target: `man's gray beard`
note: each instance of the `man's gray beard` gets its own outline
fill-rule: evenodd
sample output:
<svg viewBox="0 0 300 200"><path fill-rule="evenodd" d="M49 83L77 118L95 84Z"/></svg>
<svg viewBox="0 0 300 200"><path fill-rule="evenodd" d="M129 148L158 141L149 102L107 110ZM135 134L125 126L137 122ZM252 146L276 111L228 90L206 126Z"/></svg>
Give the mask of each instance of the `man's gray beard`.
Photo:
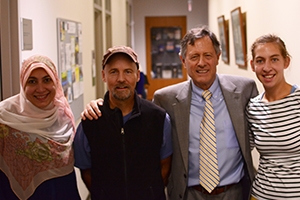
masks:
<svg viewBox="0 0 300 200"><path fill-rule="evenodd" d="M113 95L114 98L118 100L122 101L126 100L130 98L132 94L132 92L130 92L129 95L125 96L126 95L119 95L115 93Z"/></svg>

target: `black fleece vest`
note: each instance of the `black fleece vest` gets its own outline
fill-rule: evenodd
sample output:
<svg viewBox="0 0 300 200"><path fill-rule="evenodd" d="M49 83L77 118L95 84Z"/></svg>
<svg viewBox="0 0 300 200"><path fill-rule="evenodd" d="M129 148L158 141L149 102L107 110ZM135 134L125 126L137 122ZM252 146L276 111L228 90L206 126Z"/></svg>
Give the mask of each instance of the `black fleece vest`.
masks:
<svg viewBox="0 0 300 200"><path fill-rule="evenodd" d="M123 119L121 111L117 108L113 110L110 109L108 103L108 92L105 96L104 105L99 107L103 115L97 120L87 120L83 121L83 128L88 140L91 150L92 172L92 187L91 195L92 199L103 200L159 200L164 199L164 187L161 175L160 158L160 151L163 140L163 130L165 115L165 111L151 102L140 98L135 95L135 104L131 116L127 122L123 125Z"/></svg>

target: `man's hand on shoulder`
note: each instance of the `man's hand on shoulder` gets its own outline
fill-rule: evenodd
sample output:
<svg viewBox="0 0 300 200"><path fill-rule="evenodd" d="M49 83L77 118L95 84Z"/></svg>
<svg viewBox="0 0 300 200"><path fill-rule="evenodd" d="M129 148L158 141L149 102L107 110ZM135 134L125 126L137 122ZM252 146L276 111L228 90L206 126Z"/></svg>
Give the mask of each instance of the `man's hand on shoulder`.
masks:
<svg viewBox="0 0 300 200"><path fill-rule="evenodd" d="M93 100L89 103L87 104L85 109L84 110L81 114L81 116L82 120L86 120L88 118L89 120L98 119L98 117L102 117L100 116L102 115L100 109L99 111L98 105L102 106L103 104L103 100L104 99L100 98L96 100Z"/></svg>

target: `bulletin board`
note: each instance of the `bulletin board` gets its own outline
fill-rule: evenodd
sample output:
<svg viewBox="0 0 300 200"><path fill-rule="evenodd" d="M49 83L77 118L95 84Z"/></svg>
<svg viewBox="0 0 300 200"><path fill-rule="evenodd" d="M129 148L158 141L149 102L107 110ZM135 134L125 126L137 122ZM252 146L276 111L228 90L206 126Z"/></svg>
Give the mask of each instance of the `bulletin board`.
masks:
<svg viewBox="0 0 300 200"><path fill-rule="evenodd" d="M82 69L83 65L82 60L82 27L81 23L69 20L57 18L58 50L58 71L61 81L64 92L64 94L68 100L76 120L80 118L80 114L83 110L83 76Z"/></svg>

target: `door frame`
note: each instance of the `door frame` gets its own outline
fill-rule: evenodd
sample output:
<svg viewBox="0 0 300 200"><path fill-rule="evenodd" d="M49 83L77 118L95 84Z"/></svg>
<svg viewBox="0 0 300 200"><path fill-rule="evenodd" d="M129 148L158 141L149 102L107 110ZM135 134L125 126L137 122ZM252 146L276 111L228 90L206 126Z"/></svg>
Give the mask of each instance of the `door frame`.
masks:
<svg viewBox="0 0 300 200"><path fill-rule="evenodd" d="M18 0L0 0L0 68L1 82L0 86L2 87L1 90L0 100L7 98L15 94L19 93L20 89L19 73L20 69L20 59L19 36L19 31Z"/></svg>

